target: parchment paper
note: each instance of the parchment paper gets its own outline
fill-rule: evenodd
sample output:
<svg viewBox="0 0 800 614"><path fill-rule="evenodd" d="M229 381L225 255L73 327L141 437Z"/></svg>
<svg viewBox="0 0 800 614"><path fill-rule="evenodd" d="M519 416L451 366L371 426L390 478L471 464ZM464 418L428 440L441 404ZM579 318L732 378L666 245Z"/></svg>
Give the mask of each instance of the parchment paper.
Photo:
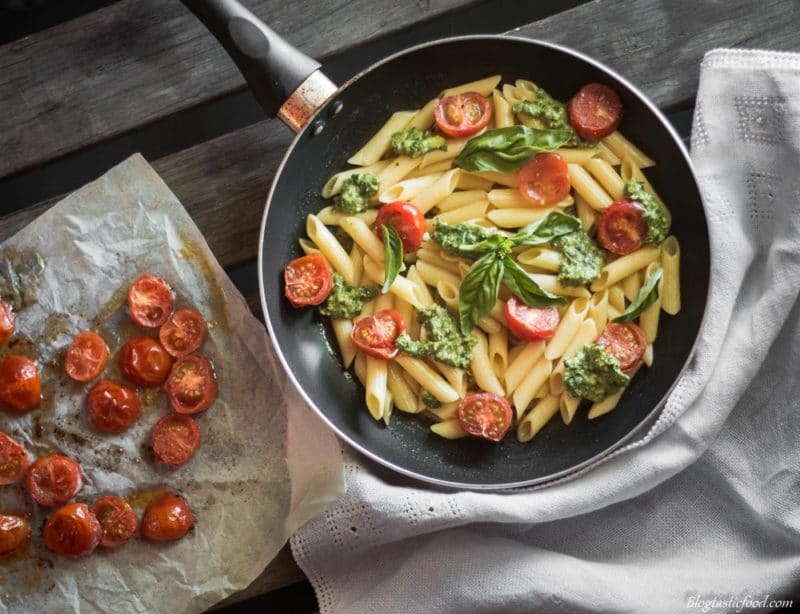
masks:
<svg viewBox="0 0 800 614"><path fill-rule="evenodd" d="M35 506L20 485L0 487L0 512L29 512L34 535L28 552L0 563L0 612L169 612L200 611L252 582L279 550L291 533L343 491L340 451L335 438L305 406L280 373L264 329L211 254L200 233L174 195L142 157L137 154L59 203L1 246L0 258L39 253L46 263L34 303L18 312L17 333L8 350L36 358L41 367L44 399L40 408L19 418L0 413L0 428L25 445L34 458L57 451L81 461L86 483L76 499L90 503L107 492L130 498L140 515L146 503L161 489L173 490L186 498L197 517L196 529L180 541L166 544L152 543L138 537L116 551L100 548L86 558L62 558L45 549L40 532L50 509ZM219 385L218 398L209 410L198 416L203 443L189 464L173 470L154 461L149 445L151 427L170 407L163 392L148 390L143 393L143 411L138 423L123 435L105 435L94 430L86 417L85 400L90 384L74 383L63 374L63 355L75 333L93 328L107 340L111 354L104 377L121 380L116 364L119 347L134 334L148 334L132 324L123 304L129 283L144 272L165 278L175 290L177 308L190 305L205 315L210 331L201 351L213 362Z"/></svg>

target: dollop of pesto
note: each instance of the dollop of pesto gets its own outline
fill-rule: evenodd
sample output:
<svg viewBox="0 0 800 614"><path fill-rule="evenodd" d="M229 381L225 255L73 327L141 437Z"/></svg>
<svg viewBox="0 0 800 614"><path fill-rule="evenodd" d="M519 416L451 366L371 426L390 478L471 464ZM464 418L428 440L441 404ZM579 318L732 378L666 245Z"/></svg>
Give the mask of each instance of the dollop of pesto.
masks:
<svg viewBox="0 0 800 614"><path fill-rule="evenodd" d="M606 261L605 254L589 236L584 231L576 231L556 238L552 242L553 247L561 251L561 258L557 277L559 282L565 286L578 286L590 283L598 277Z"/></svg>
<svg viewBox="0 0 800 614"><path fill-rule="evenodd" d="M455 319L445 308L439 305L433 305L418 312L417 320L423 325L426 334L426 340L415 341L406 333L399 335L395 342L401 350L415 357L430 357L443 363L456 367L467 368L470 362L476 339L471 336L461 334Z"/></svg>
<svg viewBox="0 0 800 614"><path fill-rule="evenodd" d="M441 406L441 402L429 392L423 389L420 395L420 399L424 405L428 408L437 408Z"/></svg>
<svg viewBox="0 0 800 614"><path fill-rule="evenodd" d="M544 89L538 88L533 98L519 101L512 106L512 112L517 113L523 113L544 123L547 128L557 130L569 130L573 135L565 145L570 146L584 146L589 144L576 134L568 120L567 109L566 105L548 94Z"/></svg>
<svg viewBox="0 0 800 614"><path fill-rule="evenodd" d="M378 179L369 173L355 173L344 180L341 191L334 199L333 208L337 211L349 213L360 213L367 209L369 198L378 192Z"/></svg>
<svg viewBox="0 0 800 614"><path fill-rule="evenodd" d="M447 144L445 138L440 135L436 135L429 131L422 131L418 128L414 126L405 131L394 133L391 138L391 147L395 154L413 157L417 157L434 150L447 150Z"/></svg>
<svg viewBox="0 0 800 614"><path fill-rule="evenodd" d="M645 243L656 245L660 244L669 234L670 226L667 216L663 208L652 193L647 190L644 183L640 181L629 181L625 186L625 196L630 199L635 201L640 205L643 217L648 225L648 232L644 239Z"/></svg>
<svg viewBox="0 0 800 614"><path fill-rule="evenodd" d="M332 276L332 290L325 302L319 308L321 314L329 317L351 319L361 312L365 302L374 298L379 294L379 288L370 286L349 286L345 284L344 279L339 273L334 272Z"/></svg>
<svg viewBox="0 0 800 614"><path fill-rule="evenodd" d="M595 402L601 401L622 389L630 381L630 377L621 370L619 361L601 346L597 344L589 344L579 349L574 356L565 360L564 365L564 386L568 393L574 397L585 398Z"/></svg>
<svg viewBox="0 0 800 614"><path fill-rule="evenodd" d="M473 224L463 223L454 225L438 220L434 231L432 235L433 240L441 246L444 251L450 254L458 256L472 259L476 258L476 253L472 251L467 251L470 247L478 244L484 241L492 234L497 234L482 227Z"/></svg>

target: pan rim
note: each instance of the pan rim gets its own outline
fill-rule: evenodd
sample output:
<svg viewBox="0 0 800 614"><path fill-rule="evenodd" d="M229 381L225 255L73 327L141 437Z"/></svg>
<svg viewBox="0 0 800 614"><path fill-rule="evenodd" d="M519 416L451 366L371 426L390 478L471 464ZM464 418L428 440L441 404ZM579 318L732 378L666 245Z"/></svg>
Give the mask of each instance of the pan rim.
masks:
<svg viewBox="0 0 800 614"><path fill-rule="evenodd" d="M362 454L381 465L400 474L428 484L451 489L490 492L534 487L541 488L548 484L585 474L590 466L617 451L648 426L652 426L677 384L683 377L697 350L700 338L708 317L713 276L713 247L710 240L708 215L692 160L680 136L658 107L637 87L613 69L583 53L569 47L536 39L530 39L518 36L477 34L436 39L401 50L370 65L343 83L329 99L309 119L305 127L296 134L278 166L267 196L259 233L258 260L258 276L261 305L270 340L284 371L301 397L339 438ZM607 448L569 468L536 478L500 483L481 483L453 481L427 475L408 469L381 457L347 435L317 406L297 380L276 340L275 333L266 300L263 261L266 222L275 191L284 168L300 139L304 137L316 118L339 94L364 75L395 59L429 47L476 40L514 41L533 46L545 47L568 55L587 63L621 83L644 104L647 109L655 116L671 138L686 163L699 196L706 227L706 242L709 252L708 284L703 312L695 337L681 369L661 398L633 429Z"/></svg>

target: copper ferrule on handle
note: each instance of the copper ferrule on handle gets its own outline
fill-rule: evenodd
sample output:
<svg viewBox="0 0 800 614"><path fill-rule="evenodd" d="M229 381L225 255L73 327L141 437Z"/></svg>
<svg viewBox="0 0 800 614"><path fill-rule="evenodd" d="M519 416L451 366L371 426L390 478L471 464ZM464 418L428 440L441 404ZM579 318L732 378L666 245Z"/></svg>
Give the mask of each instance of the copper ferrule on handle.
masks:
<svg viewBox="0 0 800 614"><path fill-rule="evenodd" d="M290 128L296 133L303 129L313 115L339 88L326 76L320 70L316 70L305 79L281 106L278 112L278 117Z"/></svg>

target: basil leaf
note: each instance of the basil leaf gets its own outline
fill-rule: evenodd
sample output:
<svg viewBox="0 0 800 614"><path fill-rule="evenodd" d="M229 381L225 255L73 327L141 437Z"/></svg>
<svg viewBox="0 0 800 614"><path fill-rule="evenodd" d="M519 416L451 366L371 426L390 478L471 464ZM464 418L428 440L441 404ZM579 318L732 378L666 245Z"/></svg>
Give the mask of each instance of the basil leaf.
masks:
<svg viewBox="0 0 800 614"><path fill-rule="evenodd" d="M513 294L517 295L527 306L539 308L553 306L561 306L566 304L566 300L543 289L531 278L527 272L523 269L509 256L505 256L502 261L503 265L503 282Z"/></svg>
<svg viewBox="0 0 800 614"><path fill-rule="evenodd" d="M495 305L503 275L503 262L496 253L490 252L474 262L462 280L459 289L458 306L460 318L460 328L463 335L468 335L476 323L488 314Z"/></svg>
<svg viewBox="0 0 800 614"><path fill-rule="evenodd" d="M569 130L550 130L536 129L523 125L515 125L508 127L489 130L480 135L470 139L457 159L458 165L465 170L511 172L519 168L536 153L553 151L567 143L573 135Z"/></svg>
<svg viewBox="0 0 800 614"><path fill-rule="evenodd" d="M402 242L394 227L384 224L381 225L382 230L384 247L384 259L385 281L380 291L385 294L394 282L401 267L403 259L403 249Z"/></svg>
<svg viewBox="0 0 800 614"><path fill-rule="evenodd" d="M507 237L499 233L489 235L486 239L474 244L463 244L458 246L458 249L461 253L482 255L488 252L503 251L507 254L515 245L509 241Z"/></svg>
<svg viewBox="0 0 800 614"><path fill-rule="evenodd" d="M532 246L550 242L554 238L579 230L581 227L581 222L577 218L559 211L552 211L542 219L526 226L513 235L507 238L514 243L514 247L525 246Z"/></svg>
<svg viewBox="0 0 800 614"><path fill-rule="evenodd" d="M432 235L432 239L440 245L445 252L455 255L468 258L475 258L476 254L473 250L473 246L486 240L493 234L485 228L473 224L465 223L452 225L437 219L435 230Z"/></svg>
<svg viewBox="0 0 800 614"><path fill-rule="evenodd" d="M657 265L652 273L642 286L636 298L621 315L611 320L616 323L627 323L638 317L645 310L656 302L659 296L658 283L662 277L663 271L661 266Z"/></svg>

